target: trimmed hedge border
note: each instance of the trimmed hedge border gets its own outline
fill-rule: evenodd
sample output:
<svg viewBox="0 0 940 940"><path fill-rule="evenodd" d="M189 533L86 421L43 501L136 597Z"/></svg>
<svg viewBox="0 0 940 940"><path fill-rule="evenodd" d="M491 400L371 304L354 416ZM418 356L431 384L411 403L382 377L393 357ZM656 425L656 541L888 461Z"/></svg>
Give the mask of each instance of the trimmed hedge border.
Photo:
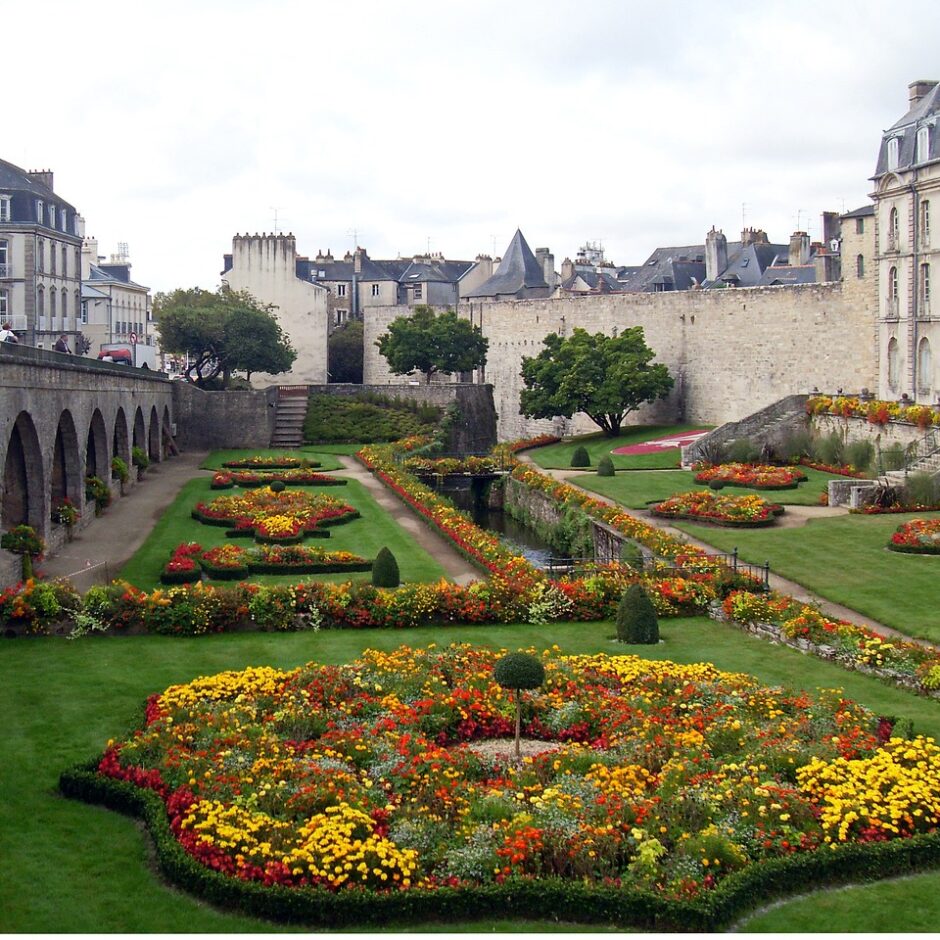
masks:
<svg viewBox="0 0 940 940"><path fill-rule="evenodd" d="M160 583L167 585L176 585L193 583L201 580L202 575L202 571L198 566L194 569L185 571L171 572L163 571L160 576Z"/></svg>
<svg viewBox="0 0 940 940"><path fill-rule="evenodd" d="M651 892L627 891L615 886L593 886L550 879L509 879L502 884L468 888L413 889L385 894L369 890L331 892L325 889L301 889L261 885L226 876L200 864L185 852L172 833L163 801L153 792L97 774L98 758L61 773L58 787L65 797L99 805L142 819L154 843L159 869L173 884L206 901L232 911L275 921L323 927L341 927L459 921L512 916L528 918L550 911L572 913L577 923L628 926L658 931L712 931L725 927L769 901L810 889L908 874L940 865L940 835L924 835L884 842L821 848L815 852L754 864L725 878L711 893L696 902L664 899Z"/></svg>
<svg viewBox="0 0 940 940"><path fill-rule="evenodd" d="M745 483L734 481L717 480L705 481L700 481L697 476L694 481L714 490L719 490L728 487L736 487L757 490L768 490L772 491L797 489L801 481L794 481L789 483L776 485L768 484Z"/></svg>
<svg viewBox="0 0 940 940"><path fill-rule="evenodd" d="M940 555L940 547L916 546L907 546L888 543L887 548L892 551L903 553L929 555Z"/></svg>

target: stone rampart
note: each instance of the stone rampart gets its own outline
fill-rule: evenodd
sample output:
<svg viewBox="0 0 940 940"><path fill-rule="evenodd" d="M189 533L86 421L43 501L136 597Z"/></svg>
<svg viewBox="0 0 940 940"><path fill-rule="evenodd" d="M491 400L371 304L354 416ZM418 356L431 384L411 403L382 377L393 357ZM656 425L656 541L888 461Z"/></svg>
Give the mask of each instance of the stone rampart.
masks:
<svg viewBox="0 0 940 940"><path fill-rule="evenodd" d="M178 418L178 445L185 450L205 450L227 448L269 448L275 421L277 389L230 391L206 391L188 383L177 382L173 384Z"/></svg>

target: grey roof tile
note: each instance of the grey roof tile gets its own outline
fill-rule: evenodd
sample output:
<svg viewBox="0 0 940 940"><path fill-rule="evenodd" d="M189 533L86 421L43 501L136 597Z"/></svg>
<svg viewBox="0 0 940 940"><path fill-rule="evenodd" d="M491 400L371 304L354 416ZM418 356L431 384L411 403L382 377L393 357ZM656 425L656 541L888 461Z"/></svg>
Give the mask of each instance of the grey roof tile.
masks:
<svg viewBox="0 0 940 940"><path fill-rule="evenodd" d="M540 290L548 291L542 267L531 250L520 230L517 229L497 269L489 279L475 289L463 295L467 298L505 296L518 295L524 291Z"/></svg>

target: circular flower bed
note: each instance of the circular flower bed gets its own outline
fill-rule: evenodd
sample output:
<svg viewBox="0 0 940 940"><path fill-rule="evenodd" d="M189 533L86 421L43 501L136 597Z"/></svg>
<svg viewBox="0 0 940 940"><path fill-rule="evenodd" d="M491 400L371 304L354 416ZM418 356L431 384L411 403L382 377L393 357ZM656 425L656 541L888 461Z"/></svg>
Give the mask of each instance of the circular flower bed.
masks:
<svg viewBox="0 0 940 940"><path fill-rule="evenodd" d="M707 483L714 489L722 485L774 490L796 488L800 482L807 481L807 476L801 470L791 467L737 463L731 463L710 467L706 467L698 471L694 479L699 483Z"/></svg>
<svg viewBox="0 0 940 940"><path fill-rule="evenodd" d="M228 489L237 485L246 488L265 486L277 481L294 486L346 486L347 480L306 469L301 468L276 471L255 471L247 470L241 471L223 470L215 473L210 485L212 489Z"/></svg>
<svg viewBox="0 0 940 940"><path fill-rule="evenodd" d="M301 574L368 571L373 567L371 561L347 551L331 551L299 545L287 546L264 544L254 548L246 549L236 545L226 544L206 551L200 557L201 565L211 579L236 580L251 574Z"/></svg>
<svg viewBox="0 0 940 940"><path fill-rule="evenodd" d="M231 461L223 462L222 466L231 469L252 469L267 470L301 468L319 467L321 462L283 455L275 456L255 456Z"/></svg>
<svg viewBox="0 0 940 940"><path fill-rule="evenodd" d="M261 667L195 679L149 699L145 727L123 742L111 743L98 765L98 774L150 790L162 799L173 835L191 859L235 879L300 889L405 891L483 886L513 878L562 880L575 885L654 891L661 899L692 900L710 892L732 872L828 846L894 840L935 831L940 819L940 751L931 740L890 738L891 724L830 691L817 698L760 686L752 677L721 672L709 664L682 665L627 656L565 656L545 651L545 685L523 696L522 734L528 739L521 764L508 757L515 703L492 675L500 653L462 646L368 652L344 667L310 664L288 672Z"/></svg>
<svg viewBox="0 0 940 940"><path fill-rule="evenodd" d="M893 551L905 553L928 554L940 554L940 518L932 519L913 519L900 525L893 535L887 547Z"/></svg>
<svg viewBox="0 0 940 940"><path fill-rule="evenodd" d="M770 503L756 495L732 496L721 495L710 490L681 493L650 506L650 512L654 515L667 518L680 518L713 523L724 526L756 527L772 525L784 510L782 506Z"/></svg>

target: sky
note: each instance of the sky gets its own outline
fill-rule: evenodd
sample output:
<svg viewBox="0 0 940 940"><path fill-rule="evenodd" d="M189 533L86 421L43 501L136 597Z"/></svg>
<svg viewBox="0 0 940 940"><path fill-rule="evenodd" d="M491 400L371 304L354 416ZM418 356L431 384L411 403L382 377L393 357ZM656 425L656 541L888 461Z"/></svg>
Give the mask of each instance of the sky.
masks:
<svg viewBox="0 0 940 940"><path fill-rule="evenodd" d="M1 0L6 88L0 157L25 169L53 169L56 194L78 208L104 256L127 242L133 279L158 291L219 285L223 259L236 233L292 232L301 256L364 247L372 258L405 257L430 250L454 259L501 255L518 226L531 246L552 249L557 269L586 242L600 242L615 264L641 264L656 246L700 244L713 224L734 240L746 224L783 243L798 227L819 238L823 210L848 211L867 203L881 133L907 111L907 84L916 79L940 79L940 2L912 0L897 17L870 0L807 4L604 0L475 0L471 2L270 0L95 2L48 0L39 6Z"/></svg>

